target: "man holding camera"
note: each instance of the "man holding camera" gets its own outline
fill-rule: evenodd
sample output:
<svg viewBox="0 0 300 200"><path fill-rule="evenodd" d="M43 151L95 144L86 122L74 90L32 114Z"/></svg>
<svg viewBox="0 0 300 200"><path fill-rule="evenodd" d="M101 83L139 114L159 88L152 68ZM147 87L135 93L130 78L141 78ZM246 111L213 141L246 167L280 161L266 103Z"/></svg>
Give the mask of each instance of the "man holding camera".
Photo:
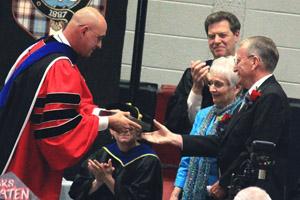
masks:
<svg viewBox="0 0 300 200"><path fill-rule="evenodd" d="M93 97L77 67L77 56L89 57L95 49L102 47L102 38L106 35L107 24L105 19L98 10L92 7L85 7L76 11L62 33L42 39L26 49L19 57L7 77L5 85L0 94L0 144L1 148L0 159L0 165L1 173L12 172L39 198L45 200L54 200L59 198L63 173L65 169L72 166L79 161L92 145L100 131L111 128L117 131L126 131L132 127L141 128L141 126L129 119L129 113L119 111L109 116L102 116L102 110L93 103Z"/></svg>
<svg viewBox="0 0 300 200"><path fill-rule="evenodd" d="M240 81L244 88L248 89L245 101L232 117L223 135L203 136L191 136L174 134L156 121L155 124L159 130L142 135L148 141L160 144L169 143L182 148L182 154L185 156L202 156L217 157L221 174L218 182L213 185L210 190L211 195L217 199L226 199L228 197L228 189L230 188L232 175L242 173L245 169L244 163L250 159L250 151L253 141L258 140L264 143L274 143L276 147L272 150L274 166L267 170L263 181L257 174L257 178L252 184L260 187L266 190L270 195L273 200L285 200L285 181L287 165L288 137L288 133L287 129L288 125L289 108L287 96L275 78L273 74L279 58L279 54L275 44L270 38L259 36L253 36L242 41L237 52L235 71L240 75Z"/></svg>

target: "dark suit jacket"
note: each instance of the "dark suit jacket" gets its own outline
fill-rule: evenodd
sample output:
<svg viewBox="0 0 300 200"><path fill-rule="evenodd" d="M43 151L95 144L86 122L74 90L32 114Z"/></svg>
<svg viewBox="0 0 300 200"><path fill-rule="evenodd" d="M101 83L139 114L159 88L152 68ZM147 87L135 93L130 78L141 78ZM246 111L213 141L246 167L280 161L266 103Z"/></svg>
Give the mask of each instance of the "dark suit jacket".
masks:
<svg viewBox="0 0 300 200"><path fill-rule="evenodd" d="M229 186L232 173L240 170L241 165L249 156L250 146L253 140L262 140L272 142L276 144L274 152L275 165L268 174L268 181L262 185L259 183L255 184L265 189L270 195L273 200L284 200L285 190L285 184L287 155L289 108L287 96L273 75L261 85L258 89L262 94L252 105L243 107L239 112L236 112L230 121L223 137L218 135L212 136L183 136L183 155L188 156L217 156L221 174L220 181L220 185L226 188Z"/></svg>

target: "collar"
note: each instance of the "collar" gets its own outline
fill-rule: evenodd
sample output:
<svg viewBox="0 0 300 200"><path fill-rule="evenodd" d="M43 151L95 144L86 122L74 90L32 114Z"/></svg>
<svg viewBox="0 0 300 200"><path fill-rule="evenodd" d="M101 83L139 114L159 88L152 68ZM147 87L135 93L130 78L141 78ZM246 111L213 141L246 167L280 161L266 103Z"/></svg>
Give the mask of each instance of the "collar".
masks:
<svg viewBox="0 0 300 200"><path fill-rule="evenodd" d="M118 161L122 166L126 166L135 161L146 156L151 156L158 157L149 145L142 143L139 145L134 147L127 152L122 152L118 147L116 142L111 144L104 146L103 148L104 150Z"/></svg>
<svg viewBox="0 0 300 200"><path fill-rule="evenodd" d="M57 41L50 36L50 40L47 42L43 46L36 50L25 59L14 71L7 80L5 84L0 92L0 107L2 107L5 105L8 98L10 89L13 84L13 83L18 76L35 63L42 59L44 57L53 53L60 53L66 56L70 59L72 63L76 63L77 55L75 51L69 46L63 42ZM45 40L43 41L38 41L40 42L44 42ZM53 42L51 38L54 40Z"/></svg>
<svg viewBox="0 0 300 200"><path fill-rule="evenodd" d="M59 32L59 33L52 36L58 41L67 45L71 47L70 43L69 42L62 32Z"/></svg>
<svg viewBox="0 0 300 200"><path fill-rule="evenodd" d="M252 94L250 93L255 89L259 88L269 77L273 76L273 74L268 74L270 75L267 75L263 77L253 84L249 90L248 89L248 94Z"/></svg>

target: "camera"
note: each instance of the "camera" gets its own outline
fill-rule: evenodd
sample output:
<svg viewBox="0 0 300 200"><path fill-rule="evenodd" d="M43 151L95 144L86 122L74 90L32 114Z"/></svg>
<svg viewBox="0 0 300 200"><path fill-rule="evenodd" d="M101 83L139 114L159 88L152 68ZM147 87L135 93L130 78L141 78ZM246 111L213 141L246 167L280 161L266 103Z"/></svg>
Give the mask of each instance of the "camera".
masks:
<svg viewBox="0 0 300 200"><path fill-rule="evenodd" d="M276 145L273 143L272 142L255 140L252 144L252 148L250 156L250 159L252 162L253 167L258 170L257 178L260 180L264 180L267 179L267 170L275 164L275 162L273 159L273 151Z"/></svg>
<svg viewBox="0 0 300 200"><path fill-rule="evenodd" d="M240 171L232 174L231 181L229 188L229 197L233 198L240 190L249 186L257 185L260 182L264 182L268 180L268 171L274 166L275 162L273 158L273 154L276 144L268 141L254 140L249 148L250 152L243 155L241 155L248 158L240 165Z"/></svg>

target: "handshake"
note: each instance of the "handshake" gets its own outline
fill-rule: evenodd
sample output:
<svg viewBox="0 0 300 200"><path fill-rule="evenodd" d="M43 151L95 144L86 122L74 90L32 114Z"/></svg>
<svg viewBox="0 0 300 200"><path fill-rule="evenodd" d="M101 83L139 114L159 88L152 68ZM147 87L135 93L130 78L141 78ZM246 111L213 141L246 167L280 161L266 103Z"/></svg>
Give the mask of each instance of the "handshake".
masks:
<svg viewBox="0 0 300 200"><path fill-rule="evenodd" d="M133 122L141 126L141 130L144 131L151 131L152 129L152 125L143 121L142 120L142 114L140 113L138 108L134 106L129 103L123 104L119 104L113 104L107 107L107 109L103 109L100 111L99 116L111 116L117 114L119 110L122 111L131 113L129 114L131 115L126 115L127 118Z"/></svg>

